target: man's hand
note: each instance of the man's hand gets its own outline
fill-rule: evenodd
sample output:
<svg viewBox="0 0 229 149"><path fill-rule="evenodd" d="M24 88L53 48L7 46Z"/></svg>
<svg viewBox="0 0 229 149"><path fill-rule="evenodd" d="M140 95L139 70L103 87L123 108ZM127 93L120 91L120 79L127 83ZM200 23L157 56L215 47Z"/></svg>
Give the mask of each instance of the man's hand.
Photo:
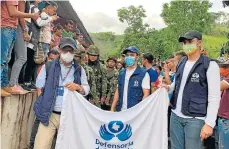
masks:
<svg viewBox="0 0 229 149"><path fill-rule="evenodd" d="M200 135L201 141L204 141L202 140L206 139L213 134L213 128L206 124L202 127Z"/></svg>
<svg viewBox="0 0 229 149"><path fill-rule="evenodd" d="M164 64L164 72L169 74L169 70L170 71L167 64Z"/></svg>
<svg viewBox="0 0 229 149"><path fill-rule="evenodd" d="M108 105L109 105L110 97L110 96L105 99L105 104Z"/></svg>
<svg viewBox="0 0 229 149"><path fill-rule="evenodd" d="M105 101L105 97L102 97L100 100L102 105Z"/></svg>
<svg viewBox="0 0 229 149"><path fill-rule="evenodd" d="M93 99L92 99L88 101L90 102L90 103L94 105L95 105L95 103Z"/></svg>
<svg viewBox="0 0 229 149"><path fill-rule="evenodd" d="M34 20L37 20L39 18L40 14L38 13L32 13L32 17L30 17Z"/></svg>
<svg viewBox="0 0 229 149"><path fill-rule="evenodd" d="M53 15L55 16L52 16L53 21L56 21L59 17L57 15Z"/></svg>
<svg viewBox="0 0 229 149"><path fill-rule="evenodd" d="M81 86L72 82L70 83L65 84L66 89L67 88L71 91L79 91L81 88Z"/></svg>
<svg viewBox="0 0 229 149"><path fill-rule="evenodd" d="M25 32L23 33L24 41L30 41L31 38L30 37L28 33L29 32Z"/></svg>
<svg viewBox="0 0 229 149"><path fill-rule="evenodd" d="M161 88L165 88L165 89L169 90L169 85L165 84L161 84L160 86Z"/></svg>

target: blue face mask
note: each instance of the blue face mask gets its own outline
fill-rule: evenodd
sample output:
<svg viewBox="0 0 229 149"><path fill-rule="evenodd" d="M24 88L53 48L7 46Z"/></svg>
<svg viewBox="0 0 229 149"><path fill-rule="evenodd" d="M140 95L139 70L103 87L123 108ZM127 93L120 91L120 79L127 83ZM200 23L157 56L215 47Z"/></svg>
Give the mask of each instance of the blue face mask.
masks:
<svg viewBox="0 0 229 149"><path fill-rule="evenodd" d="M125 57L125 64L128 66L133 66L135 63L135 57L130 56L126 56L128 57Z"/></svg>

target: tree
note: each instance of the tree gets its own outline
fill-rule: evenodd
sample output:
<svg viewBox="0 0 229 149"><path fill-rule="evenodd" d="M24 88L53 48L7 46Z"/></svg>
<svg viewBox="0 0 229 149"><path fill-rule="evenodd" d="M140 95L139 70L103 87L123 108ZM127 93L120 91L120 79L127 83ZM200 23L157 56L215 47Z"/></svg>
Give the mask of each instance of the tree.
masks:
<svg viewBox="0 0 229 149"><path fill-rule="evenodd" d="M161 16L166 24L167 25L173 29L176 33L181 34L189 30L197 30L204 33L209 32L211 28L211 26L214 22L213 18L212 20L212 16L208 11L210 7L211 9L212 4L208 1L202 0L198 1L172 1L169 3L165 3L163 6L163 10L161 14Z"/></svg>
<svg viewBox="0 0 229 149"><path fill-rule="evenodd" d="M118 11L118 15L120 22L124 23L125 21L128 25L128 26L126 30L125 29L125 33L138 32L144 31L150 26L147 24L143 24L143 18L145 18L146 17L145 12L146 12L142 5L136 7L132 5L128 7L124 7L117 10Z"/></svg>
<svg viewBox="0 0 229 149"><path fill-rule="evenodd" d="M178 50L179 45L177 41L178 36L174 36L176 32L170 29L172 28L168 27L166 29L158 30L152 29L147 26L149 25L143 24L143 20L146 16L145 13L145 9L141 6L136 7L132 6L128 6L130 7L118 9L118 13L119 19L122 22L126 22L128 25L127 29L125 30L124 39L121 45L121 49L120 50L132 45L137 46L140 50L142 52L150 52L156 57L160 56L160 57L165 59L165 58L170 56L174 53L173 52Z"/></svg>

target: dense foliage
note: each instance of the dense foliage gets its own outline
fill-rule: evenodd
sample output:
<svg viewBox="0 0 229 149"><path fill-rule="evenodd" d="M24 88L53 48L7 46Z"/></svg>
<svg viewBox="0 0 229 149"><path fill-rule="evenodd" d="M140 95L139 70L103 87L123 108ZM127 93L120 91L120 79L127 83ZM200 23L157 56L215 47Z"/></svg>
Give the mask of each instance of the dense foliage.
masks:
<svg viewBox="0 0 229 149"><path fill-rule="evenodd" d="M120 35L116 36L113 32L95 33L92 36L93 40L98 40L94 42L103 43L102 50L102 55L106 57L109 55L119 55L123 48L125 48L130 45L134 45L138 47L141 52L149 52L153 53L155 57L159 56L164 59L172 55L175 51L181 50L181 46L177 40L179 36L190 30L198 30L204 34L204 47L207 51L209 55L214 58L218 57L219 51L221 47L222 43L226 43L227 39L226 37L229 32L229 14L222 12L213 13L208 11L212 5L209 1L203 0L198 1L172 1L168 3L163 4L163 8L161 16L168 27L158 30L151 28L150 29L148 24L144 24L144 18L146 17L146 13L145 9L141 6L133 6L125 7L118 9L118 16L120 21L129 24L125 31L124 35Z"/></svg>

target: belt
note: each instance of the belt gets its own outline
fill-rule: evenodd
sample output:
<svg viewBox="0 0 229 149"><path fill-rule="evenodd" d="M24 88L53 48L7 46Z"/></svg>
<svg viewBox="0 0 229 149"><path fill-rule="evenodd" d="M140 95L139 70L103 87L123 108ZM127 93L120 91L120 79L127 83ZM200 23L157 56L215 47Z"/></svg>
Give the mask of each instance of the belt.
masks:
<svg viewBox="0 0 229 149"><path fill-rule="evenodd" d="M55 111L52 112L56 114L58 115L61 115L61 112Z"/></svg>

